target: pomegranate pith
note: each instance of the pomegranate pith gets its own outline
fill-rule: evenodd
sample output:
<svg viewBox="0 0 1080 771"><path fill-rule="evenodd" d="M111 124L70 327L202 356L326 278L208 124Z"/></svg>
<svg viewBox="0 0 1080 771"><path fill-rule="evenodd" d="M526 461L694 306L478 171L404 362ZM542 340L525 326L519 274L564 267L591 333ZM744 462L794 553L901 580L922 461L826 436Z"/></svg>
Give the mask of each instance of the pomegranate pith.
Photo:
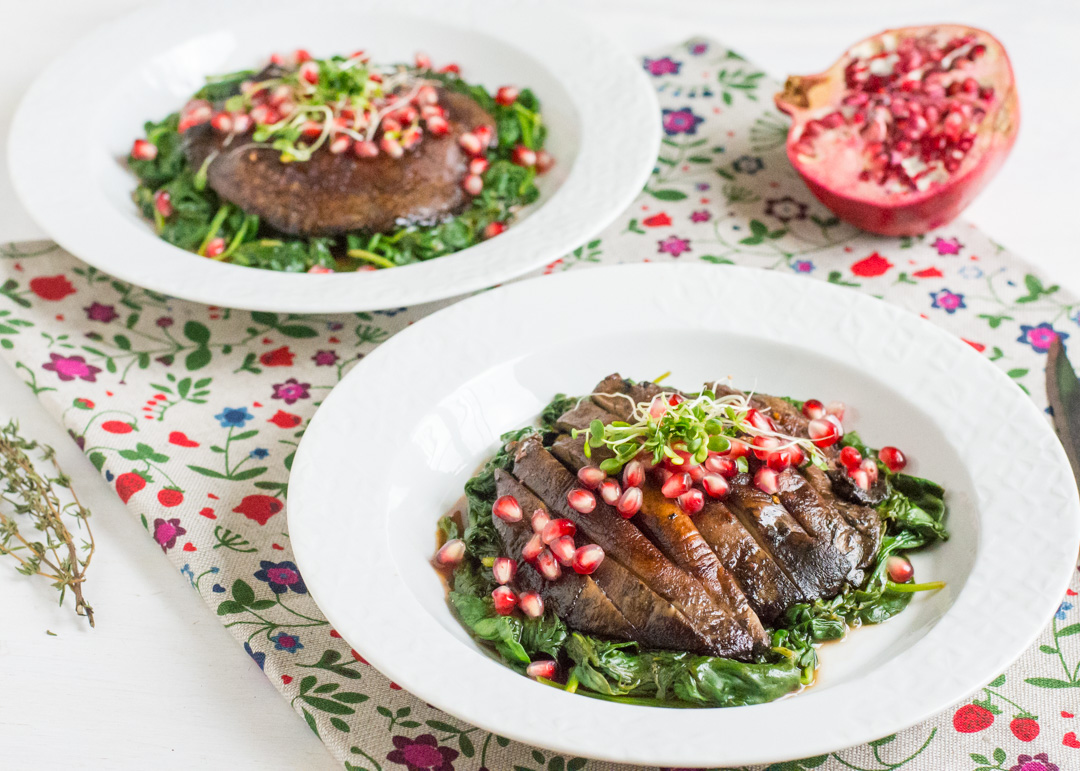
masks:
<svg viewBox="0 0 1080 771"><path fill-rule="evenodd" d="M886 30L851 47L828 71L817 75L789 77L783 92L776 95L777 107L794 118L787 142L787 156L815 196L842 220L866 230L885 235L918 235L945 224L957 216L999 168L1014 143L1019 124L1019 108L1011 65L1001 43L984 31L956 24Z"/></svg>

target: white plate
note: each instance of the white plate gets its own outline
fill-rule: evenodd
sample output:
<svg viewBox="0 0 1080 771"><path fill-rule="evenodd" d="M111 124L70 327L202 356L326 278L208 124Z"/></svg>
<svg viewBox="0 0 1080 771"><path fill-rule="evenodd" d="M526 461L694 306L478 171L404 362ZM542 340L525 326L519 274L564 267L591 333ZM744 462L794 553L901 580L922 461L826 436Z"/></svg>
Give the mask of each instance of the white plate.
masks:
<svg viewBox="0 0 1080 771"><path fill-rule="evenodd" d="M289 487L289 525L293 547L307 584L334 627L379 670L425 701L490 731L554 750L616 761L673 766L731 766L812 756L878 738L932 716L992 679L1028 646L1052 615L1074 569L1080 533L1080 502L1068 462L1044 415L1004 374L958 339L913 315L862 294L805 279L745 268L678 265L634 265L578 271L509 285L447 308L402 331L358 364L322 405L300 445ZM638 379L669 371L672 385L692 388L706 379L732 375L738 386L802 398L841 399L850 406L845 423L874 447L892 443L907 452L913 471L946 485L951 539L914 557L918 577L947 581L946 590L918 596L904 613L883 625L856 630L845 642L824 647L819 683L808 691L771 704L731 709L679 710L612 704L535 684L486 656L449 613L439 579L428 563L434 549L436 520L461 496L463 483L496 448L499 434L531 422L555 392L584 393L613 370ZM992 616L995 633L984 633Z"/></svg>
<svg viewBox="0 0 1080 771"><path fill-rule="evenodd" d="M10 134L9 159L16 191L36 222L66 250L121 279L174 296L221 306L303 313L366 310L410 305L462 294L515 277L559 257L591 238L632 202L654 166L660 140L660 116L654 90L633 58L602 34L537 3L482 0L258 0L199 1L152 6L99 29L40 74L19 107ZM508 83L531 87L540 98L556 168L540 179L541 197L502 236L425 263L382 271L331 275L288 274L224 264L196 256L163 242L140 216L129 197L138 182L123 163L144 122L177 111L209 75L257 66L275 51L292 51L300 46L320 57L365 48L377 61L411 61L417 51L426 51L436 63L459 62L466 80L493 88Z"/></svg>

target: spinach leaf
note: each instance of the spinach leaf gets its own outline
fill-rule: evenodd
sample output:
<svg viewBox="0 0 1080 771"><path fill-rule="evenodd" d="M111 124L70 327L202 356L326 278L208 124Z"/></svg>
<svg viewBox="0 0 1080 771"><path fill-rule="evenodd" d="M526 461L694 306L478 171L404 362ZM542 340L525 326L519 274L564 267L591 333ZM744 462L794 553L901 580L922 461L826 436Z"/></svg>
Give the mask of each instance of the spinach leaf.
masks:
<svg viewBox="0 0 1080 771"><path fill-rule="evenodd" d="M463 537L469 554L479 559L498 557L501 549L501 541L492 521L492 506L496 498L496 487L494 473L496 469L508 470L512 464L512 457L505 447L508 443L519 440L525 436L536 431L531 428L525 428L502 435L500 449L492 459L487 462L479 473L466 482L465 490L468 507L468 519Z"/></svg>
<svg viewBox="0 0 1080 771"><path fill-rule="evenodd" d="M541 431L545 433L556 433L555 423L562 414L574 408L581 399L577 397L569 397L561 393L556 395L552 401L545 407L540 416L539 420Z"/></svg>

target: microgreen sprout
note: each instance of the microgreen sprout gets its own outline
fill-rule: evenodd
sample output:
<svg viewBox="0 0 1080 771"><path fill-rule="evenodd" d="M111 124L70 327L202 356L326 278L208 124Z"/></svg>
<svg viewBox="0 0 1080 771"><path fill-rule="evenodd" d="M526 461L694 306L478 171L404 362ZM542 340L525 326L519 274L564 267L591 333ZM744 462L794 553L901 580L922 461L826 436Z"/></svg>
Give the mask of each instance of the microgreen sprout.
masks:
<svg viewBox="0 0 1080 771"><path fill-rule="evenodd" d="M750 419L753 408L747 395L736 393L719 396L707 389L697 394L684 395L673 391L665 391L646 402L634 402L627 394L606 394L629 400L633 406L629 421L614 421L606 425L595 419L587 431L573 430L573 437L586 434L585 454L590 458L593 449L606 448L615 456L601 461L600 468L610 474L616 473L628 462L643 452L651 455L654 465L665 461L674 466L680 466L689 461L692 466L704 462L710 453L723 453L729 451L735 438L750 443L757 437L774 438L780 443L769 452L781 452L796 446L801 448L810 462L820 467L826 466L823 455L810 439L790 436L776 430L754 425ZM738 458L740 470L745 471L745 458Z"/></svg>

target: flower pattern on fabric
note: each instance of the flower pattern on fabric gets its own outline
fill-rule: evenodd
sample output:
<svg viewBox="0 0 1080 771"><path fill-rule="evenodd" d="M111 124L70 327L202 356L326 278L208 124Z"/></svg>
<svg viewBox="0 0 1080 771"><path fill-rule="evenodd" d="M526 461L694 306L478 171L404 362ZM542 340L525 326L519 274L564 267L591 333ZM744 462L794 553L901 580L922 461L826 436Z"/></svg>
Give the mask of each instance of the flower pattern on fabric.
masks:
<svg viewBox="0 0 1080 771"><path fill-rule="evenodd" d="M83 356L79 355L67 357L52 353L49 362L42 365L42 369L55 372L61 381L69 381L77 379L92 383L96 381L96 374L101 372L101 368L88 364Z"/></svg>
<svg viewBox="0 0 1080 771"><path fill-rule="evenodd" d="M423 734L412 740L404 736L395 736L392 740L395 749L386 755L386 759L393 763L406 766L409 771L454 771L453 762L459 755L458 751L448 747L440 747L435 737L430 734Z"/></svg>
<svg viewBox="0 0 1080 771"><path fill-rule="evenodd" d="M429 306L362 313L308 316L229 310L180 301L109 279L51 244L0 245L0 355L13 365L87 455L153 540L340 762L371 769L437 768L551 771L632 771L630 767L555 755L498 738L437 711L383 678L330 626L308 591L293 557L284 510L289 470L297 445L323 394L377 345L433 309ZM636 202L590 243L549 263L548 272L612 263L689 261L775 270L879 296L960 336L1028 391L1040 408L1047 406L1042 383L1046 345L1080 325L1080 301L961 220L921 237L889 239L858 232L834 218L792 172L783 147L788 123L777 120L768 96L780 87L753 65L715 42L695 40L649 56L683 63L678 71L650 77L664 110L665 137L654 170ZM738 771L777 771L780 765L828 771L858 769L1044 771L1080 768L1080 711L1075 706L1080 658L1079 572L1034 647L968 702L882 741L795 762ZM305 385L308 398L272 399L276 386Z"/></svg>
<svg viewBox="0 0 1080 771"><path fill-rule="evenodd" d="M644 58L644 69L654 76L673 75L680 73L681 63L668 56L656 59Z"/></svg>
<svg viewBox="0 0 1080 771"><path fill-rule="evenodd" d="M302 399L307 399L310 395L309 393L310 383L299 383L296 378L290 378L283 383L274 385L271 398L283 400L287 405L291 405Z"/></svg>
<svg viewBox="0 0 1080 771"><path fill-rule="evenodd" d="M662 120L663 129L667 135L674 136L682 134L687 135L696 135L698 127L705 119L695 114L688 106L679 110L663 109Z"/></svg>

